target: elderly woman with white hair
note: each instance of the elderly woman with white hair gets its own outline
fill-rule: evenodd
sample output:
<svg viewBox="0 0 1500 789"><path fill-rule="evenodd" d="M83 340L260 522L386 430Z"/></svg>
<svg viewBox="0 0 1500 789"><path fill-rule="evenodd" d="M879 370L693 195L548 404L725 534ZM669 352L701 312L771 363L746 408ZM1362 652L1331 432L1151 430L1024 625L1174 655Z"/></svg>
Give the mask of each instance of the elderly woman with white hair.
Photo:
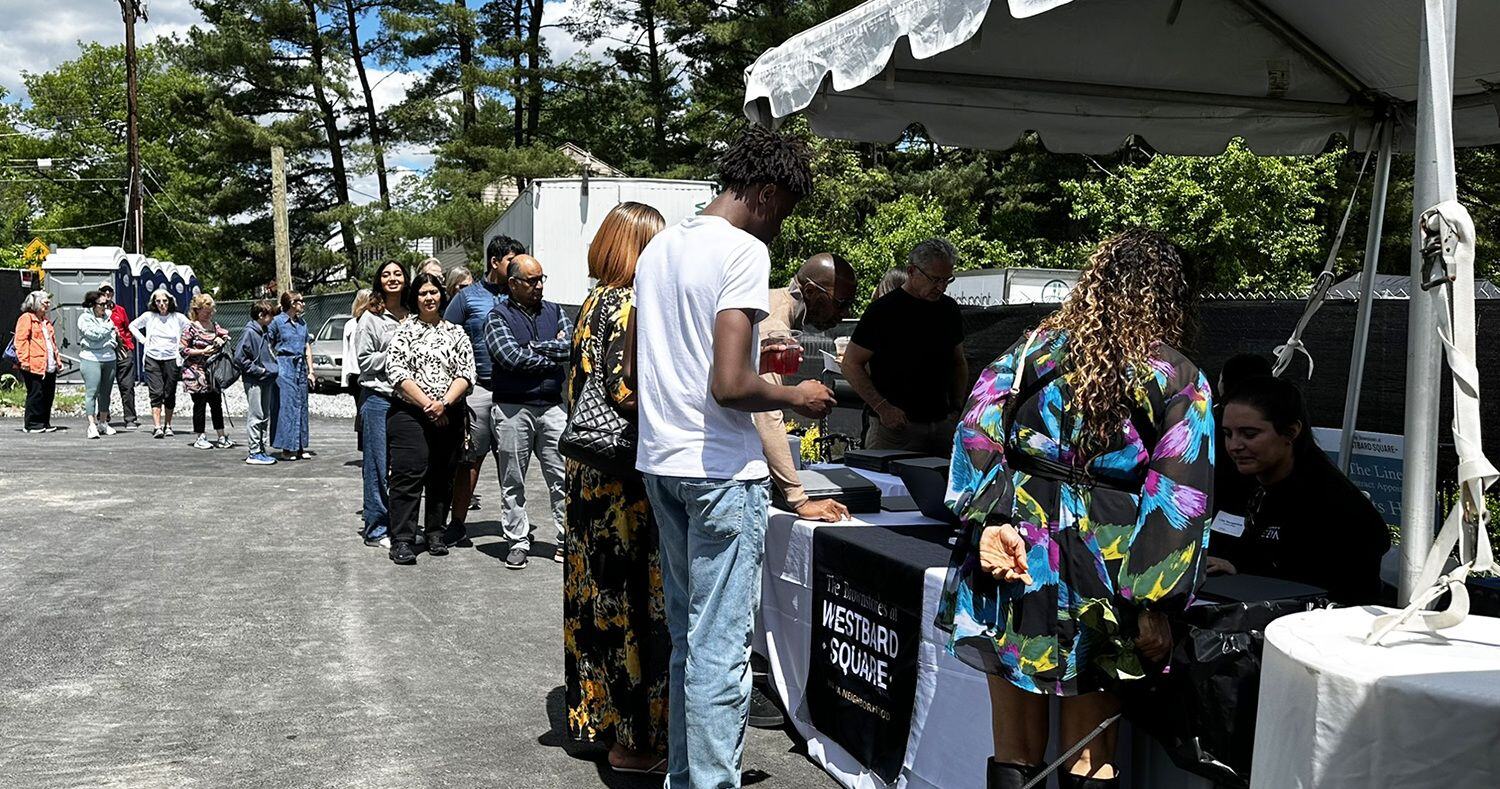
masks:
<svg viewBox="0 0 1500 789"><path fill-rule="evenodd" d="M50 421L56 386L56 375L61 366L55 327L49 315L51 299L47 292L38 290L29 294L23 302L21 314L15 327L13 342L17 366L27 390L25 404L23 429L29 433L49 433L57 430Z"/></svg>
<svg viewBox="0 0 1500 789"><path fill-rule="evenodd" d="M184 316L176 311L176 300L166 288L157 288L148 302L148 310L129 324L130 331L144 351L144 368L148 386L153 419L153 438L160 439L173 436L172 417L176 404L176 394L181 362L179 351L181 337L189 322Z"/></svg>

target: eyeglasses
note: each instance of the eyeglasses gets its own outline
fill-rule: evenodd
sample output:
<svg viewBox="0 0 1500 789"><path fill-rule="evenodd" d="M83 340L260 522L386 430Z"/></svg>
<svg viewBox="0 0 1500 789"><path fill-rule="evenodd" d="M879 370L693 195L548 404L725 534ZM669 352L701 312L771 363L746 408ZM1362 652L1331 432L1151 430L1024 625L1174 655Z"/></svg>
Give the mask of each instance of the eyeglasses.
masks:
<svg viewBox="0 0 1500 789"><path fill-rule="evenodd" d="M815 281L809 280L801 284L811 286L829 296L840 310L849 310L855 302L855 297L851 297L843 299L835 298L830 290Z"/></svg>
<svg viewBox="0 0 1500 789"><path fill-rule="evenodd" d="M944 285L948 285L956 281L956 277L952 276L941 278L934 276L918 266L913 265L912 268L932 282L936 284Z"/></svg>
<svg viewBox="0 0 1500 789"><path fill-rule="evenodd" d="M515 277L510 278L529 285L535 287L542 285L547 281L548 276L544 274L529 278Z"/></svg>

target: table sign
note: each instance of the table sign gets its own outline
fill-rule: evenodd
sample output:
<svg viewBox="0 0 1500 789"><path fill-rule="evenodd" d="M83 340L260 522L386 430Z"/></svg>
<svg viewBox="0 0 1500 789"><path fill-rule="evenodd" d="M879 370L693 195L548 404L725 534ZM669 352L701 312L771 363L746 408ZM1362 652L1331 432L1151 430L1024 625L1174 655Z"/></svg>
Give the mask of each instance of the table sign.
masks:
<svg viewBox="0 0 1500 789"><path fill-rule="evenodd" d="M909 528L852 527L820 528L813 535L812 639L805 703L809 721L886 781L894 782L903 764L914 705L918 650L922 629L922 574L930 562L945 562L948 550L934 541L926 561L913 564L908 573L881 560L883 543ZM935 539L945 539L950 530L943 527L913 527Z"/></svg>
<svg viewBox="0 0 1500 789"><path fill-rule="evenodd" d="M1388 525L1399 527L1401 522L1402 490L1404 467L1404 436L1373 432L1355 431L1349 475L1354 484L1367 495ZM1314 441L1338 466L1341 431L1337 429L1313 427Z"/></svg>

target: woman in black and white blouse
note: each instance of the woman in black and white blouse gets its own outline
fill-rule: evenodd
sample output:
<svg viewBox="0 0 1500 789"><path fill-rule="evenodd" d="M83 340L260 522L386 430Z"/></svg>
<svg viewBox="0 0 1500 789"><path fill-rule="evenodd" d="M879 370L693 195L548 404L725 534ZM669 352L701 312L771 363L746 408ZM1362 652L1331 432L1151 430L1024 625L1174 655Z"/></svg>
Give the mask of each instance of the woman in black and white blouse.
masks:
<svg viewBox="0 0 1500 789"><path fill-rule="evenodd" d="M425 533L429 555L440 556L448 552L443 540L454 475L464 439L467 417L464 396L476 377L472 344L463 328L442 318L447 299L443 280L425 272L414 277L406 292L405 303L410 315L393 331L387 353L387 374L395 394L387 419L389 471L390 560L398 564L415 564L414 542L421 498L426 493Z"/></svg>

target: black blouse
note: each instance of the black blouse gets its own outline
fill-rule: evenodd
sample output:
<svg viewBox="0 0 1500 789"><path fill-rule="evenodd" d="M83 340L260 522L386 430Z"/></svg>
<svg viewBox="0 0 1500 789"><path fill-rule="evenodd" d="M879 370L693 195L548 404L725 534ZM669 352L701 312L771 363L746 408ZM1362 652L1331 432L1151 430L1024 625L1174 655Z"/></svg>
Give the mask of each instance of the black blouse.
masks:
<svg viewBox="0 0 1500 789"><path fill-rule="evenodd" d="M1374 506L1352 482L1322 457L1299 458L1290 476L1269 486L1257 486L1246 508L1246 529L1239 538L1213 532L1208 555L1231 561L1238 572L1290 580L1326 589L1332 601L1346 605L1377 603L1381 598L1380 563L1391 544L1389 530Z"/></svg>

